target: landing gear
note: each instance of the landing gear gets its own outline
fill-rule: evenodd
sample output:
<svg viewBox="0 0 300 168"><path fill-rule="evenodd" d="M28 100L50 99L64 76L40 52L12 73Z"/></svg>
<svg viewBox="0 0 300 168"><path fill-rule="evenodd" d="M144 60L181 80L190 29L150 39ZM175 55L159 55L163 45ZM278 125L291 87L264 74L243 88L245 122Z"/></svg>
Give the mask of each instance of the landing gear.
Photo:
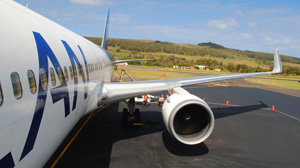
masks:
<svg viewBox="0 0 300 168"><path fill-rule="evenodd" d="M122 121L124 126L129 126L134 124L132 123L140 123L141 121L141 114L139 109L135 109L135 102L134 98L131 98L128 102L128 109L126 108L123 109L123 114Z"/></svg>
<svg viewBox="0 0 300 168"><path fill-rule="evenodd" d="M135 114L135 123L140 123L141 121L141 114L139 109L135 109L134 116Z"/></svg>

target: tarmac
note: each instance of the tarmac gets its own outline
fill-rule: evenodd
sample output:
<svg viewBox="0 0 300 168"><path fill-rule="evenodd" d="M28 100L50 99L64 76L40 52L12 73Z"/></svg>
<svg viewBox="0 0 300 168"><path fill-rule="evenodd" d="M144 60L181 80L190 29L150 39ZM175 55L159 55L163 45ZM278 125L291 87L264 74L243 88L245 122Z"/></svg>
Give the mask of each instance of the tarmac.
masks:
<svg viewBox="0 0 300 168"><path fill-rule="evenodd" d="M210 106L215 116L216 121L213 133L207 140L200 144L192 146L181 144L168 133L162 119L161 108L156 104L151 104L148 108L138 104L135 108L140 108L142 116L142 125L124 128L122 124L122 109L127 106L124 102L114 103L83 118L76 126L45 166L46 167L110 167L114 168L125 167L198 167L300 167L300 91L281 89L252 84L242 79L231 80L184 87L187 91L204 99ZM163 92L152 95L160 96L167 93ZM228 99L230 106L224 106ZM275 110L270 110L274 104Z"/></svg>

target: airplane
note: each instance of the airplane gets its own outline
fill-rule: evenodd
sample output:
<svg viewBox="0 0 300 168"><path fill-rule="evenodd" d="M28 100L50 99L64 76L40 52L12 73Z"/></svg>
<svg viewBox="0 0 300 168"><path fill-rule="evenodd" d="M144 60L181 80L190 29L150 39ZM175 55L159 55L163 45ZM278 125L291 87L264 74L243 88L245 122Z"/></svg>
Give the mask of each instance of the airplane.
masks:
<svg viewBox="0 0 300 168"><path fill-rule="evenodd" d="M221 80L246 77L267 74L280 73L282 68L278 49L275 49L273 70L269 72L262 72L242 74L219 75L173 79L126 82L111 82L111 77L116 63L142 60L115 60L112 54L107 51L109 16L108 9L102 44L100 47L84 38L25 7L11 0L0 0L0 20L1 24L0 31L0 65L1 69L0 74L0 167L41 167L45 164L77 122L84 116L105 105L129 99L128 107L123 110L122 122L127 126L141 119L140 110L135 108L134 97L167 90L169 94L164 103L162 109L163 120L169 133L182 143L189 145L199 144L208 138L213 130L215 122L213 113L209 105L201 99L182 88L184 86Z"/></svg>

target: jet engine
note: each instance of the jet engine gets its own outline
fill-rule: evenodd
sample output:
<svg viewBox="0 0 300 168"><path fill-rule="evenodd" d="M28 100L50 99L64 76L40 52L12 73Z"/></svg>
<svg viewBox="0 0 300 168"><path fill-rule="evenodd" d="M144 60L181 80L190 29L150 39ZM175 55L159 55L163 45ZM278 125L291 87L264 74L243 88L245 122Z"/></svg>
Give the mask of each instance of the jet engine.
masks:
<svg viewBox="0 0 300 168"><path fill-rule="evenodd" d="M165 101L163 105L162 112L164 122L170 134L174 136L179 142L189 145L193 145L201 143L209 137L213 130L215 121L213 113L210 107L203 100L196 96L191 94L182 88L178 87L170 91L168 97Z"/></svg>

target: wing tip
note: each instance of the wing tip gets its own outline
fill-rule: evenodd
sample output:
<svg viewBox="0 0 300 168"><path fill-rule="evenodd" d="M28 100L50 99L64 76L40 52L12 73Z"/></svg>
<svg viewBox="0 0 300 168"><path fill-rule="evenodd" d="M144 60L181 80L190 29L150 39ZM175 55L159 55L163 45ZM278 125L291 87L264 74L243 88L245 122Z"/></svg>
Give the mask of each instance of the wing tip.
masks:
<svg viewBox="0 0 300 168"><path fill-rule="evenodd" d="M272 73L281 73L282 71L282 66L280 56L278 50L278 48L275 48L274 53L274 61Z"/></svg>

